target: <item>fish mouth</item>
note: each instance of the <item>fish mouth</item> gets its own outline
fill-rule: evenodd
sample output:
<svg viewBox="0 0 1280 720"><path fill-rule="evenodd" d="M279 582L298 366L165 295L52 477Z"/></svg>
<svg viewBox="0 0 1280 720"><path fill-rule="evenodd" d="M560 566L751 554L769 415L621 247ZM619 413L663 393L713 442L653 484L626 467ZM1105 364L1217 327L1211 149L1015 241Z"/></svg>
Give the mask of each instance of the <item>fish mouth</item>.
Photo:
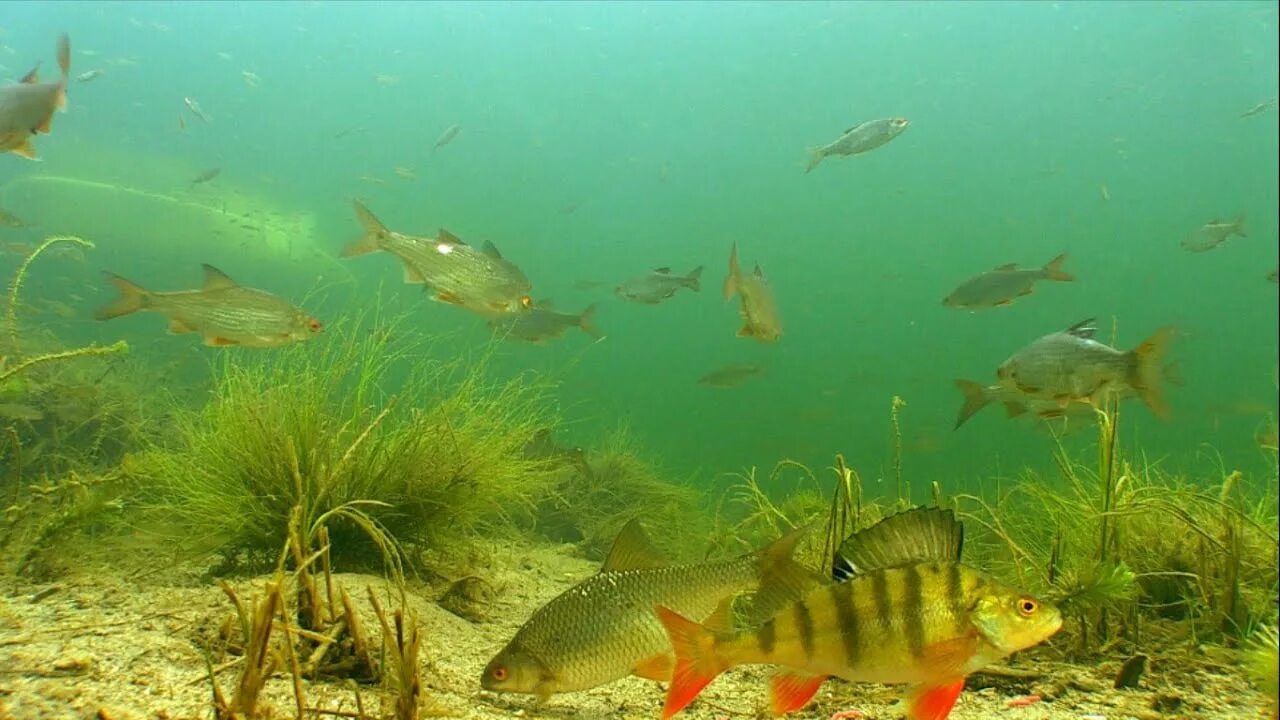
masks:
<svg viewBox="0 0 1280 720"><path fill-rule="evenodd" d="M905 128L909 125L910 121L906 118L902 117L896 117L891 122L892 126L896 128Z"/></svg>

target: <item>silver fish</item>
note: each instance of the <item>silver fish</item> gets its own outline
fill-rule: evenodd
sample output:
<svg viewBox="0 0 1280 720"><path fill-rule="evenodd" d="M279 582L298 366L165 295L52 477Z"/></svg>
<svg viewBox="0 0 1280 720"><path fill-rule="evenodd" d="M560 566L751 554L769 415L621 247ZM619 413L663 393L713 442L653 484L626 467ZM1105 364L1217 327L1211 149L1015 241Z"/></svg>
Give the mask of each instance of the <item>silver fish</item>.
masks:
<svg viewBox="0 0 1280 720"><path fill-rule="evenodd" d="M849 156L864 153L879 147L894 139L908 127L909 119L901 117L896 117L863 122L846 130L841 137L826 145L810 149L810 160L805 173L811 172L826 156Z"/></svg>

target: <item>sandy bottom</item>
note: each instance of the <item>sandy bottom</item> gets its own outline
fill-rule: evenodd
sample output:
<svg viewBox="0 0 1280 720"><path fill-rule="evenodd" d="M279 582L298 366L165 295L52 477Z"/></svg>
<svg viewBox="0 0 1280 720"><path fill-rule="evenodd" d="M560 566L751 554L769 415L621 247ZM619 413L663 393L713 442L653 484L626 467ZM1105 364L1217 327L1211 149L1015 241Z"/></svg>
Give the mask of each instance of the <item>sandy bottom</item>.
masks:
<svg viewBox="0 0 1280 720"><path fill-rule="evenodd" d="M209 718L212 713L202 645L233 612L225 595L192 568L122 570L102 566L44 586L0 578L0 720L76 718ZM432 715L462 718L657 718L665 693L658 683L632 677L588 692L557 696L540 708L525 696L496 695L479 690L478 680L485 664L536 607L597 569L594 564L573 557L568 547L495 546L488 581L499 591L484 623L473 623L440 608L425 587L412 592L409 605L424 632L423 675ZM1034 658L1020 658L1012 668L1037 675L1026 680L974 675L951 716L955 720L986 718L1025 720L1153 718L1265 718L1264 699L1231 667L1200 663L1194 668L1162 659L1154 650L1139 690L1110 689L1121 659L1085 667L1052 662L1052 648ZM764 717L767 668L738 669L719 679L681 717L696 719ZM790 718L830 718L839 711L859 710L872 720L896 719L899 688L826 682L815 703ZM339 683L306 683L306 706L337 713L308 713L308 717L351 717L356 708L352 689ZM377 635L377 623L368 606L366 586L384 590L387 584L377 576L347 574L335 576L355 598L368 632ZM277 673L263 694L274 718L296 717L296 705L289 676ZM377 687L361 689L364 707L375 718L383 696ZM233 581L243 598L256 594L267 578ZM230 691L239 671L234 665L219 674L223 688ZM1041 700L1021 707L1015 699L1038 694Z"/></svg>

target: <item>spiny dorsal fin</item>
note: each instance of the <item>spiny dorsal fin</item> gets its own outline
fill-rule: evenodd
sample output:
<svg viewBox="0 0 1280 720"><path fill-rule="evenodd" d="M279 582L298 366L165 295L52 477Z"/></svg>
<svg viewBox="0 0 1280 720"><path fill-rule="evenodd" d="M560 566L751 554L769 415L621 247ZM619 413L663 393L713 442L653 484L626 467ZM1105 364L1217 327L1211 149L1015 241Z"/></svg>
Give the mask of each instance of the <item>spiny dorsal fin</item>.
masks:
<svg viewBox="0 0 1280 720"><path fill-rule="evenodd" d="M842 134L846 135L852 132L860 127L865 124L865 120L864 122L856 124L846 129Z"/></svg>
<svg viewBox="0 0 1280 720"><path fill-rule="evenodd" d="M502 260L504 258L492 242L486 241L482 247L482 252L496 259Z"/></svg>
<svg viewBox="0 0 1280 720"><path fill-rule="evenodd" d="M440 228L437 237L437 242L444 243L451 245L456 245L460 246L467 244L456 236L444 228Z"/></svg>
<svg viewBox="0 0 1280 720"><path fill-rule="evenodd" d="M1017 264L1011 262L995 267L993 271L1011 271L1017 269Z"/></svg>
<svg viewBox="0 0 1280 720"><path fill-rule="evenodd" d="M667 266L656 268L654 270L655 273L664 274L670 274L671 268Z"/></svg>
<svg viewBox="0 0 1280 720"><path fill-rule="evenodd" d="M208 264L203 264L204 274L204 282L201 289L205 291L229 289L239 287L237 283L224 273L216 268Z"/></svg>
<svg viewBox="0 0 1280 720"><path fill-rule="evenodd" d="M23 84L39 84L39 64L35 65L28 73L21 78L20 83Z"/></svg>
<svg viewBox="0 0 1280 720"><path fill-rule="evenodd" d="M759 278L763 278L764 276L761 268L758 263L754 265L753 274Z"/></svg>
<svg viewBox="0 0 1280 720"><path fill-rule="evenodd" d="M869 572L927 562L959 563L963 541L963 527L950 509L918 507L893 515L866 529L856 533L844 541L836 555L832 569L833 575L839 582Z"/></svg>
<svg viewBox="0 0 1280 720"><path fill-rule="evenodd" d="M1096 323L1094 318L1090 318L1079 322L1071 326L1065 332L1074 336L1085 339L1092 339L1097 331Z"/></svg>
<svg viewBox="0 0 1280 720"><path fill-rule="evenodd" d="M626 523L618 534L601 569L601 572L617 572L661 567L667 564L661 555L654 547L637 520L633 518Z"/></svg>

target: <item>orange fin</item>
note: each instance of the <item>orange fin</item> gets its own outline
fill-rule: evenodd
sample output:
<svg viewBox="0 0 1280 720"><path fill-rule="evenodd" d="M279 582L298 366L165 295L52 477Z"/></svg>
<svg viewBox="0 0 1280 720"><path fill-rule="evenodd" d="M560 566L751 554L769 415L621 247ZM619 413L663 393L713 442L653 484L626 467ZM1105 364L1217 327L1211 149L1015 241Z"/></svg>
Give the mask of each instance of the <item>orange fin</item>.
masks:
<svg viewBox="0 0 1280 720"><path fill-rule="evenodd" d="M732 299L738 290L738 281L741 271L739 264L736 241L732 246L729 262L729 271L723 285L722 292L723 296L726 301Z"/></svg>
<svg viewBox="0 0 1280 720"><path fill-rule="evenodd" d="M216 336L211 336L204 339L204 344L208 346L218 347L239 345L239 341L232 340L224 337Z"/></svg>
<svg viewBox="0 0 1280 720"><path fill-rule="evenodd" d="M665 682L671 679L675 659L669 653L663 653L640 661L633 669L632 673L637 676L656 681Z"/></svg>
<svg viewBox="0 0 1280 720"><path fill-rule="evenodd" d="M788 672L779 672L770 678L770 706L773 714L780 715L799 710L809 703L826 679L826 675L811 675Z"/></svg>
<svg viewBox="0 0 1280 720"><path fill-rule="evenodd" d="M426 281L423 275L415 268L406 263L403 266L403 276L405 284L426 284Z"/></svg>
<svg viewBox="0 0 1280 720"><path fill-rule="evenodd" d="M1007 417L1014 418L1023 415L1028 411L1028 407L1024 403L1013 401L1007 401L1003 403L1005 407Z"/></svg>
<svg viewBox="0 0 1280 720"><path fill-rule="evenodd" d="M945 720L949 714L964 687L964 680L960 679L946 685L928 686L918 686L911 691L907 699L908 708L907 713L908 720Z"/></svg>
<svg viewBox="0 0 1280 720"><path fill-rule="evenodd" d="M926 668L932 676L939 677L955 676L972 658L977 651L978 639L976 633L931 644L923 648L920 660L921 665Z"/></svg>
<svg viewBox="0 0 1280 720"><path fill-rule="evenodd" d="M30 160L39 160L38 156L31 142L30 138L28 138L19 145L10 150L15 154Z"/></svg>
<svg viewBox="0 0 1280 720"><path fill-rule="evenodd" d="M1065 253L1057 256L1047 263L1042 269L1044 279L1065 282L1069 282L1075 279L1073 275L1062 270L1061 267L1067 258Z"/></svg>
<svg viewBox="0 0 1280 720"><path fill-rule="evenodd" d="M463 301L461 298L454 294L446 292L441 292L436 295L436 299L439 301L457 305L462 305Z"/></svg>
<svg viewBox="0 0 1280 720"><path fill-rule="evenodd" d="M970 419L974 415L985 407L991 402L991 398L985 387L975 382L958 378L953 384L964 394L964 401L958 413L953 429L957 429Z"/></svg>
<svg viewBox="0 0 1280 720"><path fill-rule="evenodd" d="M675 664L662 715L662 720L667 720L678 713L694 700L707 685L726 668L715 653L716 639L714 633L702 626L664 607L657 607L656 612L670 637L675 655Z"/></svg>
<svg viewBox="0 0 1280 720"><path fill-rule="evenodd" d="M1150 337L1127 355L1130 361L1129 383L1138 393L1141 399L1158 418L1166 420L1170 412L1164 398L1163 387L1164 374L1162 370L1162 360L1175 336L1174 327L1167 326L1158 330Z"/></svg>
<svg viewBox="0 0 1280 720"><path fill-rule="evenodd" d="M383 244L390 233L387 227L364 205L358 201L353 201L353 206L364 233L361 237L345 246L341 252L341 257L350 257L377 251L383 249Z"/></svg>
<svg viewBox="0 0 1280 720"><path fill-rule="evenodd" d="M99 320L106 320L130 314L145 308L148 295L147 291L135 283L112 273L104 271L103 276L114 284L120 293L120 297L115 301L99 309L95 314L95 318Z"/></svg>
<svg viewBox="0 0 1280 720"><path fill-rule="evenodd" d="M204 272L204 280L201 289L203 291L213 291L233 289L239 287L237 283L227 275L219 269L208 264L203 264L202 268Z"/></svg>
<svg viewBox="0 0 1280 720"><path fill-rule="evenodd" d="M57 63L59 67L64 87L70 71L71 51L69 36L65 33L61 33L57 42L56 49Z"/></svg>
<svg viewBox="0 0 1280 720"><path fill-rule="evenodd" d="M173 317L169 318L168 332L171 334L181 334L195 332L196 328L193 327L179 318Z"/></svg>

